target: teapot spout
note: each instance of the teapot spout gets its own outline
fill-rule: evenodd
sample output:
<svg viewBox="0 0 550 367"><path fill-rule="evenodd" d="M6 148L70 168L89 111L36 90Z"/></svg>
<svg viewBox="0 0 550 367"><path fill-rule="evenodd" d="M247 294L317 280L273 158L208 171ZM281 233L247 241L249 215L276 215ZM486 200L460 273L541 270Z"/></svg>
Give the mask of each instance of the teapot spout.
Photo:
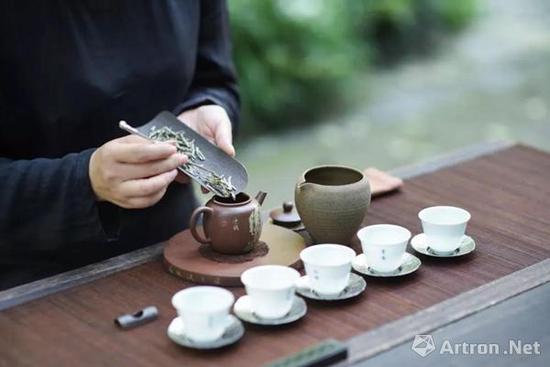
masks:
<svg viewBox="0 0 550 367"><path fill-rule="evenodd" d="M259 191L255 198L256 200L259 203L260 207L263 203L267 194L267 193L260 191Z"/></svg>

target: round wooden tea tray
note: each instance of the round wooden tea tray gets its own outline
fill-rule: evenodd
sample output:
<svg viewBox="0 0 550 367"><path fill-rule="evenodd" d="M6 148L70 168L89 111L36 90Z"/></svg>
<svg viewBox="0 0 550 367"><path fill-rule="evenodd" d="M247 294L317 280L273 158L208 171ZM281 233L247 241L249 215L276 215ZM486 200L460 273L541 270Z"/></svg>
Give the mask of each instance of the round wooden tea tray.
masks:
<svg viewBox="0 0 550 367"><path fill-rule="evenodd" d="M266 255L257 257L238 263L221 262L204 257L199 251L201 244L194 239L189 230L178 233L169 240L164 250L164 262L169 272L188 281L195 283L228 286L241 286L240 275L249 268L260 265L280 265L291 266L297 269L302 268L299 256L300 251L305 248L305 241L303 237L289 229L266 223L263 227L260 240L266 243L269 249Z"/></svg>

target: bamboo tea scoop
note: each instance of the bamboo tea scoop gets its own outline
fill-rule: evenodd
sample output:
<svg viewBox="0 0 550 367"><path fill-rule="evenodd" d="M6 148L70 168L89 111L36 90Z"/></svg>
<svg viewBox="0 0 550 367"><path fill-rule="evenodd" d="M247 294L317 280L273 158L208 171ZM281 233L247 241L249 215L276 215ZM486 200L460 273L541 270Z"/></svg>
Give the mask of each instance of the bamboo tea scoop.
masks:
<svg viewBox="0 0 550 367"><path fill-rule="evenodd" d="M198 147L197 154L200 158L179 167L178 169L215 194L221 196L230 196L227 191L222 191L212 184L213 176L217 176L228 182L234 189L234 194L245 191L248 181L248 174L245 167L239 162L228 155L215 145L210 142L185 124L170 112L162 111L149 122L139 127L133 127L124 121L120 121L119 127L128 132L153 141L150 137L153 132L164 128L168 128L175 133L182 131L185 135L186 140L193 141L194 150Z"/></svg>

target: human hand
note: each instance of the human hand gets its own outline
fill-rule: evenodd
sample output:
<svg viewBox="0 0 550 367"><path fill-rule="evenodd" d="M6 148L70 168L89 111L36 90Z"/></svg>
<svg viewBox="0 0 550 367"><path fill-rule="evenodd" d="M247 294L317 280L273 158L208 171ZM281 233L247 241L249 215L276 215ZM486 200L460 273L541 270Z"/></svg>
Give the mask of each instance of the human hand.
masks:
<svg viewBox="0 0 550 367"><path fill-rule="evenodd" d="M175 178L177 174L177 167L187 162L188 158L184 155L177 152L176 147L169 143L153 143L141 137L131 135L109 141L94 152L91 157L89 165L89 175L92 188L98 200L111 202L124 208L145 208L156 204L164 195L168 186Z"/></svg>
<svg viewBox="0 0 550 367"><path fill-rule="evenodd" d="M217 105L205 105L181 113L178 118L194 130L224 151L224 152L233 157L235 156L235 150L232 141L232 126L229 118L224 108ZM178 182L184 183L189 181L188 177L181 173L176 177ZM208 191L203 188L203 193Z"/></svg>
<svg viewBox="0 0 550 367"><path fill-rule="evenodd" d="M186 111L180 114L178 118L194 130L207 139L212 143L216 145L226 153L231 156L235 156L235 150L232 143L232 126L229 118L226 112L221 106L215 105L204 105L191 110Z"/></svg>

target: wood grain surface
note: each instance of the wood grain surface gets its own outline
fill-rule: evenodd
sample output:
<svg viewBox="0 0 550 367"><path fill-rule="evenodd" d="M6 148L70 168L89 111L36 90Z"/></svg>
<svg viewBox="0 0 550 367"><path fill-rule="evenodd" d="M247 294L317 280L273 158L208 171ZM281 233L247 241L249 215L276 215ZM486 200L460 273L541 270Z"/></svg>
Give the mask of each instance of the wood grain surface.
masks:
<svg viewBox="0 0 550 367"><path fill-rule="evenodd" d="M380 353L390 351L394 348L402 348L398 345L406 344L410 351L411 342L418 334L430 334L440 328L457 328L460 320L470 317L474 317L476 313L482 312L489 308L515 297L524 292L528 292L538 287L550 284L550 259L547 259L467 291L392 322L387 323L366 333L362 333L347 340L348 354L347 360L337 366L349 366L359 361L368 359Z"/></svg>
<svg viewBox="0 0 550 367"><path fill-rule="evenodd" d="M198 250L201 244L193 237L190 230L186 230L177 234L168 240L164 252L164 262L169 272L183 279L194 283L211 285L232 286L242 286L240 275L249 268L262 265L276 265L291 266L297 269L302 269L299 253L305 248L306 243L303 237L291 230L267 222L263 227L260 240L267 244L269 250L267 254L245 261L237 263L224 262L218 262L203 256Z"/></svg>
<svg viewBox="0 0 550 367"><path fill-rule="evenodd" d="M474 253L459 259L436 259L419 255L424 264L417 273L401 279L367 279L367 293L354 300L336 303L308 302L309 311L305 318L294 324L282 327L270 328L246 325L246 334L239 343L218 351L202 352L185 349L174 344L166 337L166 329L175 312L170 305L171 295L189 284L165 272L160 261L153 261L65 291L11 308L0 313L0 366L26 365L71 366L77 365L134 366L256 366L299 350L329 337L344 340L413 313L550 257L550 155L527 147L517 146L512 148L406 181L401 192L379 198L373 202L364 224L393 223L405 226L417 234L421 228L416 213L426 206L440 204L457 205L467 209L473 214L467 233L475 238L478 247ZM121 331L113 325L113 318L120 314L134 311L148 305L156 305L161 312L158 320L133 330ZM238 296L244 294L241 288L230 289Z"/></svg>
<svg viewBox="0 0 550 367"><path fill-rule="evenodd" d="M485 367L489 366L508 367L550 367L550 355L545 347L550 346L550 337L548 321L550 317L550 282L531 290L462 320L449 327L443 328L430 333L434 339L437 349L426 358L418 357L411 349L412 341L401 345L366 361L356 363L353 367L366 367L395 366L402 365L405 360L407 367L443 366L464 367ZM489 342L499 345L498 353L491 355L481 354L474 348L474 353L459 353L455 354L439 353L443 341L447 341L453 345L463 343L482 342ZM538 355L534 348L529 353L511 353L510 346L510 341L521 341L525 344L539 342Z"/></svg>

